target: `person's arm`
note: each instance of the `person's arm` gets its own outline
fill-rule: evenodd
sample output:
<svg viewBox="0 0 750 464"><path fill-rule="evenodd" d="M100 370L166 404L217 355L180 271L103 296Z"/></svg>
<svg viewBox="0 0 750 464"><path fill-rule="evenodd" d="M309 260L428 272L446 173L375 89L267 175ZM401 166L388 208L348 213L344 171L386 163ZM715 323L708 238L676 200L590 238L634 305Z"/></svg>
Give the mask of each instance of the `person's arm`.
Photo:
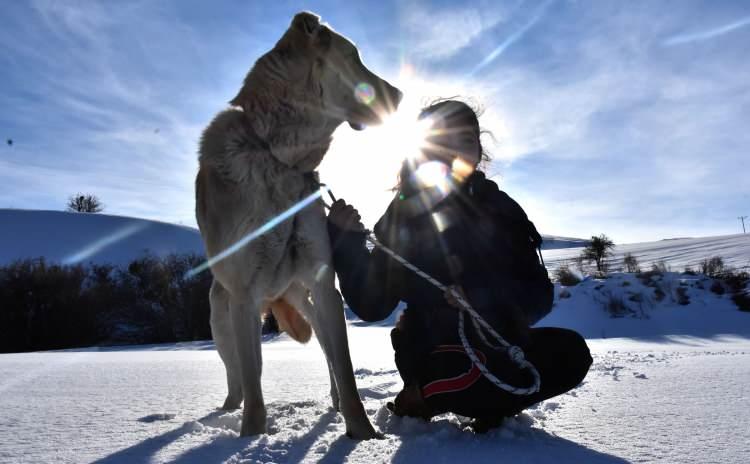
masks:
<svg viewBox="0 0 750 464"><path fill-rule="evenodd" d="M402 282L401 271L393 260L378 248L370 252L365 245L365 232L359 227L341 227L331 216L337 216L342 208L348 207L341 199L332 206L328 224L328 229L332 248L334 269L338 275L341 292L347 304L354 313L364 321L373 322L386 318L396 308L401 296Z"/></svg>

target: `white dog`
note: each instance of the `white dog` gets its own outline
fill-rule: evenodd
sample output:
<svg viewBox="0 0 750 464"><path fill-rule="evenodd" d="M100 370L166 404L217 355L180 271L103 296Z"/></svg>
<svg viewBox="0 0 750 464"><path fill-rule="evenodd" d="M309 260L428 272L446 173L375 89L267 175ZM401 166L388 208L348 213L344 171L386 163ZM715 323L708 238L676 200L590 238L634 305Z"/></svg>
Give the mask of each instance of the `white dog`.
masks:
<svg viewBox="0 0 750 464"><path fill-rule="evenodd" d="M219 113L203 133L200 146L200 168L196 181L196 215L208 256L213 258L320 188L315 170L328 149L333 131L345 120L355 129L380 122L380 115L394 111L402 93L369 71L361 62L355 45L319 22L319 16L299 12L275 47L256 62L231 104L235 107ZM321 201L316 201L229 256L210 265L214 278L210 294L212 334L226 368L229 393L223 407L236 410L244 399L241 436L266 432L266 413L261 388L261 314L270 307L284 329L297 339L306 342L310 335L309 321L327 358L333 404L345 417L347 434L360 440L378 436L367 417L357 392L349 351L342 302L335 288L325 213Z"/></svg>

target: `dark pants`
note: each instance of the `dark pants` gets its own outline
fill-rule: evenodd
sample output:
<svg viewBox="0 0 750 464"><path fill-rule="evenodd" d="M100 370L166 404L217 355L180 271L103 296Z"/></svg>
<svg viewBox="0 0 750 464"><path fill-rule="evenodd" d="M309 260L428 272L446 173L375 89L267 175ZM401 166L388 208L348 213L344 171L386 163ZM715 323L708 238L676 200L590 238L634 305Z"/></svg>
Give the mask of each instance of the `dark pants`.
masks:
<svg viewBox="0 0 750 464"><path fill-rule="evenodd" d="M524 348L526 359L536 367L541 377L540 391L531 395L513 395L497 387L480 374L459 344L438 345L425 361L419 381L425 401L434 414L450 412L469 417L483 419L494 419L513 416L530 406L568 391L580 384L586 375L592 362L589 350L583 338L575 331L559 328L529 328L529 341ZM493 375L509 385L526 387L532 385L533 379L527 372L522 371L509 360L504 350L496 351L473 342L474 349Z"/></svg>

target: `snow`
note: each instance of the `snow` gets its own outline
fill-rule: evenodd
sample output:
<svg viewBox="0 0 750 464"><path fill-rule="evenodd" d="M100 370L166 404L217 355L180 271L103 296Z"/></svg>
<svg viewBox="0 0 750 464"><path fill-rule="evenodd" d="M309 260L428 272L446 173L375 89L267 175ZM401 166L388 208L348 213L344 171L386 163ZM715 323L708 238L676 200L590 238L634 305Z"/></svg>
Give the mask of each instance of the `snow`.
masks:
<svg viewBox="0 0 750 464"><path fill-rule="evenodd" d="M676 335L686 335L708 337L719 334L750 332L750 313L739 311L728 292L720 295L711 291L714 280L705 276L669 272L640 279L633 274L621 273L611 274L608 279L598 279L588 278L576 286L568 287L556 286L555 305L550 314L538 322L537 326L567 327L575 330L588 339L617 337L660 338ZM605 308L613 301L622 309L615 318Z"/></svg>
<svg viewBox="0 0 750 464"><path fill-rule="evenodd" d="M268 434L240 439L240 413L216 410L226 395L224 368L211 341L127 347L103 347L47 352L0 354L0 463L132 463L353 462L441 462L620 463L631 462L750 463L750 402L750 313L739 312L728 296L711 293L711 279L670 272L642 279L617 272L607 280L588 279L575 287L556 287L555 309L537 325L574 328L586 337L595 360L585 381L576 389L535 406L482 436L465 430L465 419L448 414L429 422L392 416L384 405L399 392L402 383L395 368L389 334L398 312L379 324L366 324L347 313L349 339L359 392L372 422L387 435L384 440L358 442L345 438L343 419L330 408L328 372L320 349L315 341L303 346L283 336L263 340L263 389L268 411ZM203 251L197 231L180 226L113 216L0 209L0 264L18 258L45 256L52 261L126 263L148 249L154 254ZM617 260L627 251L636 255L644 268L663 259L676 271L718 254L729 265L742 268L750 262L749 236L726 236L617 246ZM575 240L560 238L544 255L551 268L580 253ZM615 318L604 308L617 301Z"/></svg>
<svg viewBox="0 0 750 464"><path fill-rule="evenodd" d="M323 355L315 342L302 346L283 336L263 342L263 385L269 418L269 434L239 439L240 413L215 410L225 397L224 369L213 345L207 342L0 355L0 462L26 463L47 462L151 463L262 462L506 462L564 463L569 462L623 463L628 462L743 463L750 459L748 388L750 381L750 331L746 322L741 335L711 337L684 336L655 339L616 338L588 340L595 360L587 379L577 389L533 407L484 436L462 430L462 419L452 415L440 416L428 424L416 419L393 417L384 406L402 387L393 365L388 327L349 326L349 336L358 387L371 420L386 434L385 440L358 442L345 438L343 419L330 408L328 377Z"/></svg>
<svg viewBox="0 0 750 464"><path fill-rule="evenodd" d="M166 223L142 219L99 214L74 213L55 211L0 209L0 255L0 265L19 259L44 257L49 261L67 264L90 263L124 265L148 252L160 257L173 253L192 253L203 254L203 245L197 229Z"/></svg>

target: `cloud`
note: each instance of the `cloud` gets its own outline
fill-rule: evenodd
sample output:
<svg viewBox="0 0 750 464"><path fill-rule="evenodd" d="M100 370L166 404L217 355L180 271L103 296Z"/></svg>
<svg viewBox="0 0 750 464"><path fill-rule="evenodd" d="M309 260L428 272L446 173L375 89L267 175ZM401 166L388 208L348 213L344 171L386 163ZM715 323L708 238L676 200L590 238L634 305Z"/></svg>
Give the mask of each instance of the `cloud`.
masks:
<svg viewBox="0 0 750 464"><path fill-rule="evenodd" d="M500 5L495 2L487 5L456 5L449 7L439 7L422 3L408 4L402 12L400 22L407 40L404 46L407 55L415 60L435 61L449 58L470 44L488 30L493 28L507 19L515 7L511 6Z"/></svg>
<svg viewBox="0 0 750 464"><path fill-rule="evenodd" d="M486 103L503 119L503 135L495 152L497 178L512 196L518 196L541 230L557 234L584 237L603 230L619 241L647 240L670 236L733 232L735 224L716 217L733 218L750 196L750 184L743 180L750 137L743 126L750 109L750 88L744 76L750 74L750 63L736 58L734 47L708 54L684 56L659 46L664 32L682 21L654 25L647 19L662 12L619 10L616 15L604 8L579 15L569 9L543 28L533 29L533 40L516 43L522 57L491 66L473 79L485 86ZM567 25L577 16L573 35ZM605 29L608 40L600 40ZM563 43L558 39L568 33Z"/></svg>
<svg viewBox="0 0 750 464"><path fill-rule="evenodd" d="M547 10L554 0L546 0L534 9L530 19L511 34L505 39L488 55L476 66L470 71L469 76L472 76L487 66L500 56L509 47L519 40L543 17Z"/></svg>
<svg viewBox="0 0 750 464"><path fill-rule="evenodd" d="M750 15L734 22L715 28L701 32L678 35L669 38L664 41L664 45L669 46L679 45L699 41L703 41L718 37L746 26L750 25Z"/></svg>
<svg viewBox="0 0 750 464"><path fill-rule="evenodd" d="M24 66L10 67L6 90L0 94L0 104L13 110L0 113L0 121L12 134L17 143L3 155L7 167L1 174L0 198L8 206L49 208L62 207L68 195L82 190L99 195L109 211L177 222L194 223L192 184L197 167L197 145L200 131L216 110L225 105L230 92L214 80L210 85L203 85L214 68L202 63L208 53L197 32L169 12L148 3L134 4L68 3L36 1L26 10L11 11L24 19L17 24L32 23L33 34L23 30L0 31L0 40L14 60ZM14 191L12 186L25 186L23 196Z"/></svg>

